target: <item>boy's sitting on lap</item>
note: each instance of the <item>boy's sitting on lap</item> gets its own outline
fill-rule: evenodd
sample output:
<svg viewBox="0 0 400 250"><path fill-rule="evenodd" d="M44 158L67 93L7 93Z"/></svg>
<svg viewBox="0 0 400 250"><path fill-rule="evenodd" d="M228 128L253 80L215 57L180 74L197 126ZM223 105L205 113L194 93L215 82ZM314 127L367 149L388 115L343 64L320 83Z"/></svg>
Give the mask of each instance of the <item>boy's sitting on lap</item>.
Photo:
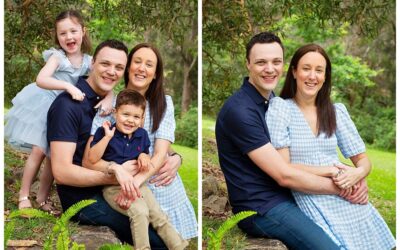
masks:
<svg viewBox="0 0 400 250"><path fill-rule="evenodd" d="M149 154L149 150L150 142L146 130L141 128L144 120L144 114L146 103L145 97L135 91L126 89L118 93L115 110L115 124L112 124L108 121L104 122L102 127L97 130L91 143L89 151L87 155L90 162L96 162L101 159L112 162L107 169L108 174L115 174L120 186L106 186L103 190L103 195L106 201L116 210L130 217L133 241L135 245L135 249L150 249L148 228L150 222L169 249L183 249L189 244L178 233L169 221L166 215L161 209L151 191L145 184L140 187L141 197L135 200L127 210L122 210L114 200L121 190L127 197L136 188L133 183L133 177L126 174L123 168L117 165L133 159L137 159L138 167L137 172L144 171L148 171L149 167L153 167Z"/></svg>

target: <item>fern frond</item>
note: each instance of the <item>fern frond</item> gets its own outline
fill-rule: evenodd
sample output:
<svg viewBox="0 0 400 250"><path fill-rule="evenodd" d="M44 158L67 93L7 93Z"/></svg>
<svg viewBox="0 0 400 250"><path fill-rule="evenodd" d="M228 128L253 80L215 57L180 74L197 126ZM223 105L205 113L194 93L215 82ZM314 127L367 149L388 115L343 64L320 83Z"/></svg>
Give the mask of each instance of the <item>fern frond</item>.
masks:
<svg viewBox="0 0 400 250"><path fill-rule="evenodd" d="M71 250L84 250L86 249L84 244L79 244L75 242L73 242L72 245Z"/></svg>
<svg viewBox="0 0 400 250"><path fill-rule="evenodd" d="M76 203L67 209L62 215L59 219L60 223L61 221L63 225L67 225L70 219L75 215L82 209L85 207L90 205L96 202L96 200L83 200Z"/></svg>
<svg viewBox="0 0 400 250"><path fill-rule="evenodd" d="M56 246L57 250L68 250L70 242L68 229L66 227L62 227L61 230L61 231L58 236Z"/></svg>
<svg viewBox="0 0 400 250"><path fill-rule="evenodd" d="M53 228L52 232L49 237L46 241L44 245L44 249L52 249L53 243L55 238L57 238L56 244L56 248L62 250L68 250L70 243L69 233L68 228L69 220L83 208L92 204L96 202L96 200L83 200L73 205L64 212L61 217L55 220L55 224Z"/></svg>
<svg viewBox="0 0 400 250"><path fill-rule="evenodd" d="M231 217L224 222L214 234L209 234L211 235L208 247L208 249L217 250L221 249L220 248L221 242L223 237L226 233L228 231L232 228L239 222L244 219L257 213L254 211L243 211L241 212L236 214Z"/></svg>
<svg viewBox="0 0 400 250"><path fill-rule="evenodd" d="M56 220L56 218L52 215L48 213L41 210L36 209L32 208L23 208L25 209L17 210L16 210L10 213L11 214L7 217L11 218L9 219L21 216L26 216L34 218L44 218L53 222L57 221Z"/></svg>
<svg viewBox="0 0 400 250"><path fill-rule="evenodd" d="M44 248L45 250L49 250L52 249L52 245L55 237L59 232L61 229L59 225L57 224L55 224L52 230L52 232L49 236L47 240L46 240L44 244Z"/></svg>
<svg viewBox="0 0 400 250"><path fill-rule="evenodd" d="M255 214L257 213L254 211L243 211L234 215L230 218L225 221L220 227L217 231L215 235L216 235L217 239L222 239L222 238L227 231L234 227L237 223L246 218Z"/></svg>

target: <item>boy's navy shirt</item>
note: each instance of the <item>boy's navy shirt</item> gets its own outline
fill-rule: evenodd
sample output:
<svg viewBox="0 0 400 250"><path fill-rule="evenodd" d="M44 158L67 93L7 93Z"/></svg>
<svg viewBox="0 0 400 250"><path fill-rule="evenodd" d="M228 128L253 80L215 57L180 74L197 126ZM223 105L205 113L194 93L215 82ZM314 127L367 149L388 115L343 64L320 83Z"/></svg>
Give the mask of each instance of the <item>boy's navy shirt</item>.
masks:
<svg viewBox="0 0 400 250"><path fill-rule="evenodd" d="M268 105L268 100L263 97L249 81L249 77L245 77L241 88L228 99L223 106L218 115L216 123L216 138L220 165L225 177L227 185L229 198L234 214L242 211L251 210L255 211L263 215L279 203L293 199L289 189L279 186L277 182L264 172L249 158L248 153L271 142L267 126L265 120L265 115ZM264 160L268 162L268 157Z"/></svg>
<svg viewBox="0 0 400 250"><path fill-rule="evenodd" d="M47 139L49 143L53 141L71 142L76 143L76 149L73 156L73 164L81 166L86 144L89 138L93 119L96 113L95 107L102 97L95 93L83 77L79 77L76 87L80 89L85 95L84 101L77 101L72 99L69 93L65 92L61 93L53 102L49 109L47 119ZM77 202L84 199L89 199L101 192L101 186L87 187L76 187L57 184L57 189L63 209L65 210L72 205Z"/></svg>
<svg viewBox="0 0 400 250"><path fill-rule="evenodd" d="M121 164L129 160L137 159L140 153L149 153L150 141L146 130L142 128L138 128L132 135L130 139L127 134L125 134L116 129L113 136L109 142L104 153L102 157L103 160L116 162L117 164ZM99 127L96 132L90 146L92 147L98 143L105 135L104 127ZM111 127L111 129L117 125L113 124Z"/></svg>

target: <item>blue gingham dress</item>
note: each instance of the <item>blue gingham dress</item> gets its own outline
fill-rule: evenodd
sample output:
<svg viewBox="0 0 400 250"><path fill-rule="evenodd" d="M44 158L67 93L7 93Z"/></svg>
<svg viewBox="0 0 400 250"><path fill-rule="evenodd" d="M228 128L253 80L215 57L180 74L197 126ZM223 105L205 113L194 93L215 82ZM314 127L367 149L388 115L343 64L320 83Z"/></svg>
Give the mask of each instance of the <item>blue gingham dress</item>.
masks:
<svg viewBox="0 0 400 250"><path fill-rule="evenodd" d="M271 138L272 145L276 148L282 148L289 147L291 163L295 163L318 166L331 166L339 161L336 149L338 145L342 153L347 158L365 152L365 146L343 104L335 104L337 127L335 134L328 139L323 132L316 138L301 111L292 99L284 100L276 96L271 101L266 115L266 119ZM392 249L395 245L395 240L385 222L376 209L369 203L365 205L352 204L337 195L313 195L300 192L292 191L295 201L304 213L325 230L328 235L343 249L356 250L363 250Z"/></svg>
<svg viewBox="0 0 400 250"><path fill-rule="evenodd" d="M49 90L40 88L35 83L31 83L23 88L12 100L13 107L9 111L5 117L6 123L4 129L4 135L9 144L18 150L26 152L31 152L33 145L38 146L45 153L49 154L49 149L46 135L47 129L47 113L51 104L55 99L64 90ZM92 58L89 54L84 54L83 57L81 67L76 68L71 64L65 52L61 49L51 48L43 52L43 58L46 63L52 55L56 56L59 60L59 64L52 76L56 79L65 81L75 85L80 75L85 75L89 72Z"/></svg>
<svg viewBox="0 0 400 250"><path fill-rule="evenodd" d="M186 194L182 180L177 172L177 176L171 184L167 186L162 186L156 187L154 184L146 183L151 190L162 209L168 216L171 222L184 239L188 239L197 237L197 223L194 210ZM167 109L158 129L155 133L151 133L152 124L150 115L148 102L146 102L145 117L144 129L148 132L151 144L149 150L151 155L154 153L154 144L156 139L164 139L173 143L175 139L174 133L176 125L175 126L174 109L172 99L170 96L166 95ZM92 124L91 134L93 136L98 127L102 126L103 121L107 119L114 123L112 116L102 117L96 114Z"/></svg>

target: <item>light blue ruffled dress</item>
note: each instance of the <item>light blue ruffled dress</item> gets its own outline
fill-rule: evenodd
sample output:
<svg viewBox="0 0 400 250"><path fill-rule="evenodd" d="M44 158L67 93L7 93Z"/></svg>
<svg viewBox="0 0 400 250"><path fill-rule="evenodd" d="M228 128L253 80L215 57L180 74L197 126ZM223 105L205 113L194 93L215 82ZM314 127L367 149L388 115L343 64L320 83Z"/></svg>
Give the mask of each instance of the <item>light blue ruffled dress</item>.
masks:
<svg viewBox="0 0 400 250"><path fill-rule="evenodd" d="M365 152L365 146L356 128L343 104L334 104L336 112L337 129L334 135L326 139L325 133L315 136L297 105L291 98L286 100L276 97L271 100L266 117L267 125L270 133L272 145L276 148L288 147L290 151L291 163L296 163L315 166L331 166L335 163L340 163L336 149L337 145L346 158ZM362 250L392 249L395 245L395 240L384 220L376 209L369 203L365 205L352 204L337 195L315 195L292 191L295 200L302 211L322 228L342 249L357 250Z"/></svg>
<svg viewBox="0 0 400 250"><path fill-rule="evenodd" d="M197 224L195 212L188 198L180 175L178 173L172 183L167 186L156 186L147 182L148 187L150 188L163 211L167 214L171 222L184 239L188 239L197 237ZM145 119L144 128L148 133L151 144L149 150L151 156L154 151L154 144L156 139L164 139L173 143L175 139L175 127L174 108L172 98L167 95L166 98L167 108L159 126L158 130L153 133L151 132L152 124L152 120L150 116L149 104L146 100ZM112 116L101 117L98 112L93 121L91 132L93 136L99 126L100 127L105 120L110 120L113 124L115 121Z"/></svg>
<svg viewBox="0 0 400 250"><path fill-rule="evenodd" d="M23 88L12 100L13 107L9 111L5 118L6 124L4 130L5 138L11 146L18 150L26 152L30 152L33 145L39 146L44 153L48 153L48 145L46 137L47 125L47 113L50 106L54 100L63 90L48 90L38 87L36 83L31 83ZM43 52L43 57L46 62L53 55L57 56L60 60L59 66L54 73L53 77L59 80L63 80L75 85L79 76L87 75L89 71L92 57L90 55L84 54L81 67L75 69L68 59L64 51L60 49L52 48Z"/></svg>

